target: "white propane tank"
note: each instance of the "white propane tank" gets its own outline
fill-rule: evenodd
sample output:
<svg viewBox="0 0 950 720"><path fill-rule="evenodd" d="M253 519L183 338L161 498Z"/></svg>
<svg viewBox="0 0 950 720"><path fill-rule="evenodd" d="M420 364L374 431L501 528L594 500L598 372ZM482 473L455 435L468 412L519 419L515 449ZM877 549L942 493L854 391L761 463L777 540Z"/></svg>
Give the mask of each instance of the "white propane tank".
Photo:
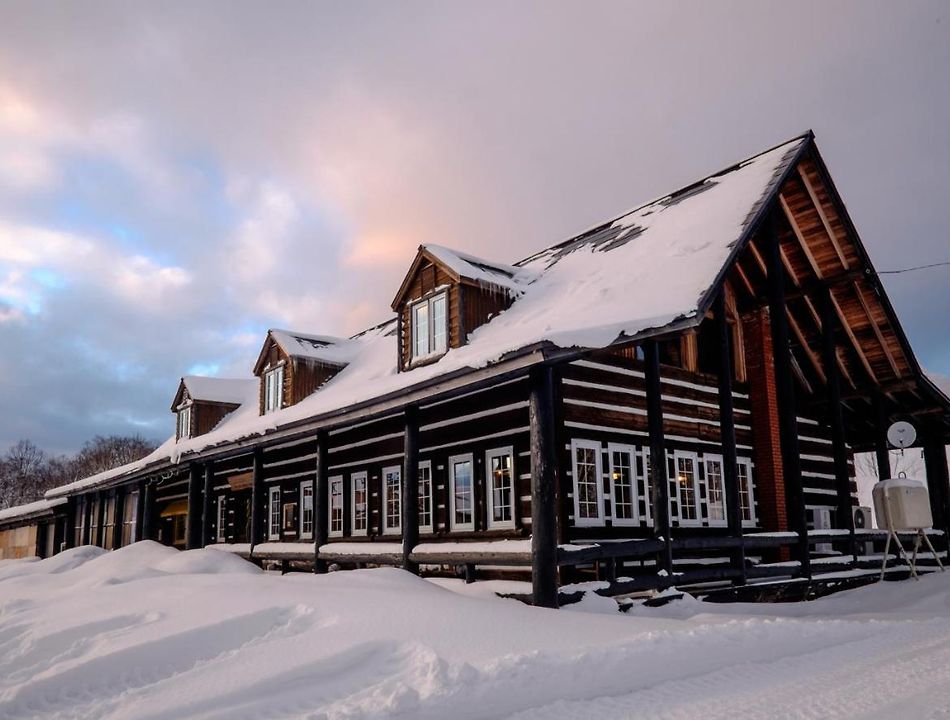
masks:
<svg viewBox="0 0 950 720"><path fill-rule="evenodd" d="M893 530L898 531L913 530L932 527L933 523L928 490L924 482L901 477L879 481L873 486L872 494L878 527L888 528L887 518L889 514Z"/></svg>

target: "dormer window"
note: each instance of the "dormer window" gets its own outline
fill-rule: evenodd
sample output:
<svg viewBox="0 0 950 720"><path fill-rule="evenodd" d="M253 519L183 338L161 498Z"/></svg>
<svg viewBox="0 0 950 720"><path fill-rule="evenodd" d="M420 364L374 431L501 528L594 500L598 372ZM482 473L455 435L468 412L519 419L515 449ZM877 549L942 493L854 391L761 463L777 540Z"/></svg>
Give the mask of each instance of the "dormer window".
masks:
<svg viewBox="0 0 950 720"><path fill-rule="evenodd" d="M440 355L446 352L447 348L448 329L447 324L447 297L445 291L411 305L412 337L413 360L418 360Z"/></svg>
<svg viewBox="0 0 950 720"><path fill-rule="evenodd" d="M264 411L265 413L281 409L283 406L283 390L284 368L283 364L265 372L264 377L265 386L264 403Z"/></svg>
<svg viewBox="0 0 950 720"><path fill-rule="evenodd" d="M192 404L182 408L177 411L177 436L178 440L190 438L192 433Z"/></svg>

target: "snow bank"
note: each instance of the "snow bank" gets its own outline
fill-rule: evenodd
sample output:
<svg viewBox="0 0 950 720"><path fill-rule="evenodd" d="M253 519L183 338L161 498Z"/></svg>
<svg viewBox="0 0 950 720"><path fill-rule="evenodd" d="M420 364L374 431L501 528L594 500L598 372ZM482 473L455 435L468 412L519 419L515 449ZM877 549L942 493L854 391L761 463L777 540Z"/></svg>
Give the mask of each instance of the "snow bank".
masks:
<svg viewBox="0 0 950 720"><path fill-rule="evenodd" d="M86 546L44 561L14 561L0 565L0 718L255 718L266 717L459 719L494 718L666 718L885 717L903 703L905 717L925 717L944 710L950 697L950 574L925 576L920 582L886 583L803 604L761 605L712 605L687 597L659 608L633 607L627 615L615 611L605 599L588 597L568 611L542 610L491 597L492 590L525 590L524 583L429 582L395 569L352 571L325 575L264 573L239 558L211 550L178 552L150 542L109 553Z"/></svg>

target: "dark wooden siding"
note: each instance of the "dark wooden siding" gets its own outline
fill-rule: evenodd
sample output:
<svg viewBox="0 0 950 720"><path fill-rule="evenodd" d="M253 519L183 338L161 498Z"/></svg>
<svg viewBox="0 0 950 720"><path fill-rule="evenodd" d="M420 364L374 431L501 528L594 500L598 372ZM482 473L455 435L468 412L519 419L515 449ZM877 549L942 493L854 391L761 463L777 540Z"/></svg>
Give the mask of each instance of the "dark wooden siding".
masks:
<svg viewBox="0 0 950 720"><path fill-rule="evenodd" d="M192 420L193 426L192 435L193 437L207 433L214 429L224 417L238 407L238 405L222 403L215 403L203 401L194 401L193 408L193 416Z"/></svg>

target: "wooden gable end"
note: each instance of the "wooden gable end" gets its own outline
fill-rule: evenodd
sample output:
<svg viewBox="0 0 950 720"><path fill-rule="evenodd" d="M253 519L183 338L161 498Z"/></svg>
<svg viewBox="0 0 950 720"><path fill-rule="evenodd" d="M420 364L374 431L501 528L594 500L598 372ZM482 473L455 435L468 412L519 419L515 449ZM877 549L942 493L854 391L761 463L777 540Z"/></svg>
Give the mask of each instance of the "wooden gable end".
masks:
<svg viewBox="0 0 950 720"><path fill-rule="evenodd" d="M284 371L282 393L282 406L285 407L291 404L292 396L290 390L293 386L293 368L286 353L269 332L254 368L254 375L259 378L259 415L265 414L265 390L266 386L264 377L267 370L275 367L282 362L284 363Z"/></svg>

